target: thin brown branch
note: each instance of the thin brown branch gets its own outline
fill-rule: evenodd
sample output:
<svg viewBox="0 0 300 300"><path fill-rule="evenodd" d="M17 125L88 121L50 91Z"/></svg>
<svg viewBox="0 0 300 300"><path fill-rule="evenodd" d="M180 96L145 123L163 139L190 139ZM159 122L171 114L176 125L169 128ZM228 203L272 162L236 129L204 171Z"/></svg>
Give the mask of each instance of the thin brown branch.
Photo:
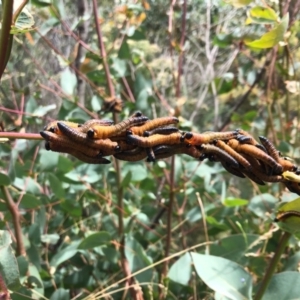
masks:
<svg viewBox="0 0 300 300"><path fill-rule="evenodd" d="M95 23L98 41L99 47L100 50L103 63L104 69L106 76L106 82L107 80L109 94L111 98L115 98L115 90L112 81L108 64L107 60L107 56L103 40L103 38L100 25L98 18L97 5L97 1L95 0L93 0L93 10Z"/></svg>
<svg viewBox="0 0 300 300"><path fill-rule="evenodd" d="M218 131L221 131L230 123L232 115L237 111L248 98L254 88L262 79L266 71L266 68L269 63L269 62L267 59L263 67L260 72L256 77L255 81L253 83L249 88L247 92L242 96L240 98L238 101L235 101L235 105L232 108L230 112L227 117L223 123L219 128Z"/></svg>
<svg viewBox="0 0 300 300"><path fill-rule="evenodd" d="M78 16L81 20L77 28L80 40L86 41L88 37L88 30L89 24L88 20L84 20L83 18L88 5L86 0L77 0L78 14ZM84 106L85 100L86 81L82 80L78 73L76 73L77 81L77 86L78 102ZM80 70L81 63L83 58L85 54L85 50L81 43L78 43L77 52L74 64L76 69Z"/></svg>
<svg viewBox="0 0 300 300"><path fill-rule="evenodd" d="M23 0L23 1L19 6L17 10L13 13L13 23L14 25L19 15L22 11L24 7L25 7L28 2L28 0Z"/></svg>
<svg viewBox="0 0 300 300"><path fill-rule="evenodd" d="M187 0L184 0L183 7L182 15L181 34L180 42L179 49L180 47L180 52L178 60L178 70L177 74L176 91L176 97L179 98L180 96L181 86L180 84L181 80L181 76L183 72L184 51L185 36L186 28L186 22L187 4Z"/></svg>
<svg viewBox="0 0 300 300"><path fill-rule="evenodd" d="M126 297L128 289L129 289L131 295L131 299L136 300L142 300L144 299L142 291L140 287L135 281L134 277L132 275L127 258L126 257L124 249L125 249L125 240L126 239L122 238L120 247L121 259L122 268L125 276L127 279L125 285L126 288L123 295L122 299L126 300Z"/></svg>
<svg viewBox="0 0 300 300"><path fill-rule="evenodd" d="M13 199L7 187L5 186L1 186L1 189L5 199L4 199L7 205L7 207L11 214L13 222L15 232L16 242L16 248L17 248L16 252L17 256L24 256L27 254L26 253L23 241L21 224L20 219L20 214L18 208L18 207L13 200Z"/></svg>
<svg viewBox="0 0 300 300"><path fill-rule="evenodd" d="M0 34L0 78L1 78L7 63L8 58L12 42L13 37L10 33L11 26L12 22L13 6L13 2L15 1L9 0L4 0L6 1L1 1L3 2L2 9L2 18Z"/></svg>
<svg viewBox="0 0 300 300"><path fill-rule="evenodd" d="M11 132L0 132L0 139L18 139L35 140L43 140L43 139L40 134L34 133L29 133Z"/></svg>

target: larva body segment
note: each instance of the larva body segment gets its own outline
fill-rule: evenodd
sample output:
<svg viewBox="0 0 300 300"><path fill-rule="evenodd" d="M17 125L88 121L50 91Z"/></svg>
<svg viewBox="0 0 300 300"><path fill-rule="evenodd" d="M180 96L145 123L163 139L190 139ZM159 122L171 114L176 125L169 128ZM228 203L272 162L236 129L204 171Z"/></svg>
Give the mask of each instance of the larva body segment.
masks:
<svg viewBox="0 0 300 300"><path fill-rule="evenodd" d="M163 126L172 124L176 124L179 122L178 118L174 117L161 117L163 118L158 118L153 120L149 120L144 124L140 126L135 126L128 129L132 134L143 136L145 131L150 131Z"/></svg>
<svg viewBox="0 0 300 300"><path fill-rule="evenodd" d="M120 160L122 160L134 162L139 161L146 158L147 156L146 150L142 148L138 147L135 147L137 148L131 150L125 151L118 153L114 154L114 157Z"/></svg>
<svg viewBox="0 0 300 300"><path fill-rule="evenodd" d="M232 148L225 143L224 141L218 140L215 143L215 145L226 152L232 157L242 166L246 169L250 170L251 168L251 164L241 155Z"/></svg>
<svg viewBox="0 0 300 300"><path fill-rule="evenodd" d="M245 153L241 153L242 156L249 162L251 166L251 170L255 169L259 170L263 172L264 171L264 167L261 163L260 161L259 161L255 158L249 154Z"/></svg>
<svg viewBox="0 0 300 300"><path fill-rule="evenodd" d="M211 154L218 157L219 160L224 162L227 163L233 167L238 168L239 168L239 165L237 161L225 151L213 145L207 144L203 144L202 146L201 144L200 150L203 151L204 154Z"/></svg>
<svg viewBox="0 0 300 300"><path fill-rule="evenodd" d="M250 171L244 170L243 169L243 174L245 175L254 182L260 185L265 185L264 181L262 180Z"/></svg>
<svg viewBox="0 0 300 300"><path fill-rule="evenodd" d="M172 156L176 154L186 154L190 156L199 160L201 155L204 153L194 146L178 145L160 145L153 148L154 152L156 158L166 158Z"/></svg>
<svg viewBox="0 0 300 300"><path fill-rule="evenodd" d="M283 176L279 175L268 175L261 171L257 169L252 169L252 171L254 174L256 176L262 180L262 181L267 182L281 182L283 180Z"/></svg>
<svg viewBox="0 0 300 300"><path fill-rule="evenodd" d="M110 155L120 150L120 149L117 142L114 142L109 139L97 140L92 140L88 139L86 134L75 129L67 126L66 124L59 122L57 124L61 132L67 137L74 142L79 145L85 145L85 147L93 149L97 149L101 151L103 156L104 155Z"/></svg>
<svg viewBox="0 0 300 300"><path fill-rule="evenodd" d="M238 134L237 139L239 142L243 144L243 143L250 144L255 146L255 145L259 144L253 137L252 135L251 135L247 132L241 129L238 129L236 130Z"/></svg>
<svg viewBox="0 0 300 300"><path fill-rule="evenodd" d="M252 145L248 144L241 144L236 140L233 139L228 141L228 145L238 152L243 153L249 154L256 158L257 159L262 161L268 165L272 168L276 174L281 174L282 172L282 166L279 164L271 157L266 153L260 149Z"/></svg>
<svg viewBox="0 0 300 300"><path fill-rule="evenodd" d="M81 127L80 125L79 131L84 132L82 133L87 133L91 126L97 125L104 126L111 126L115 123L111 120L103 119L93 119L86 121Z"/></svg>
<svg viewBox="0 0 300 300"><path fill-rule="evenodd" d="M263 136L259 136L259 138L262 144L265 148L268 154L277 162L279 162L280 157L279 152L275 147L267 138Z"/></svg>
<svg viewBox="0 0 300 300"><path fill-rule="evenodd" d="M48 131L54 133L58 135L63 135L63 134L59 129L57 123L60 122L65 124L71 128L78 128L82 125L77 123L65 121L59 121L55 120L57 121L53 121L46 125L43 130L46 131Z"/></svg>
<svg viewBox="0 0 300 300"><path fill-rule="evenodd" d="M280 157L278 161L278 163L282 166L283 170L283 172L286 171L296 172L297 168L297 166L290 160L284 157Z"/></svg>
<svg viewBox="0 0 300 300"><path fill-rule="evenodd" d="M147 155L147 161L150 162L155 162L155 155L153 151L153 148L145 148Z"/></svg>
<svg viewBox="0 0 300 300"><path fill-rule="evenodd" d="M221 162L221 163L225 170L230 173L236 176L241 178L245 178L245 175L238 169L233 167L222 161Z"/></svg>
<svg viewBox="0 0 300 300"><path fill-rule="evenodd" d="M191 145L195 145L199 146L203 144L207 144L211 143L215 140L229 140L237 137L237 133L238 135L237 131L229 131L227 132L208 132L200 134L196 133L188 133L184 134L185 142Z"/></svg>
<svg viewBox="0 0 300 300"><path fill-rule="evenodd" d="M145 116L141 116L137 117L132 117L117 124L112 126L104 126L96 124L92 125L87 131L87 135L89 138L96 139L101 139L108 138L112 136L120 134L125 131L129 128L136 125L141 124L142 124L148 120L149 119Z"/></svg>
<svg viewBox="0 0 300 300"><path fill-rule="evenodd" d="M177 132L180 130L176 127L158 127L160 128L156 128L150 131L144 131L143 137L148 137L155 134L161 134L166 135Z"/></svg>
<svg viewBox="0 0 300 300"><path fill-rule="evenodd" d="M145 148L149 148L154 147L158 145L173 145L180 144L182 139L182 134L179 132L175 133L173 133L169 135L161 135L157 134L147 137L142 137L135 135L128 135L127 138L128 143L134 145Z"/></svg>
<svg viewBox="0 0 300 300"><path fill-rule="evenodd" d="M57 145L58 149L59 145L63 148L67 148L72 149L75 151L83 153L88 156L93 157L98 156L100 152L99 150L94 148L88 147L84 144L78 143L76 143L71 140L70 140L65 136L61 135L57 135L51 132L46 131L42 131L41 133L40 131L41 136L47 141L51 142L52 147L53 146ZM49 149L52 150L52 148Z"/></svg>
<svg viewBox="0 0 300 300"><path fill-rule="evenodd" d="M45 147L48 151L49 150L56 152L65 153L69 154L86 163L93 164L108 164L111 162L105 158L97 156L96 157L92 157L68 147L64 146L60 144L55 143L48 141L46 141Z"/></svg>

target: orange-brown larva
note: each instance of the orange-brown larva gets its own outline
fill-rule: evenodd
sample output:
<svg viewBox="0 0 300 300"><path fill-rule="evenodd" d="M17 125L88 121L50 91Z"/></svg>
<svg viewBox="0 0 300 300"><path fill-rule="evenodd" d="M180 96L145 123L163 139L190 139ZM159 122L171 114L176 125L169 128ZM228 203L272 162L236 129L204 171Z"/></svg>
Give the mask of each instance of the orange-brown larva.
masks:
<svg viewBox="0 0 300 300"><path fill-rule="evenodd" d="M114 157L120 160L122 160L134 162L139 161L146 158L147 156L146 150L144 148L136 147L135 149L129 150L114 154Z"/></svg>
<svg viewBox="0 0 300 300"><path fill-rule="evenodd" d="M149 131L157 129L160 127L167 125L174 124L176 124L180 121L175 117L161 117L163 118L158 118L153 120L149 120L145 122L146 123L140 126L135 126L128 129L129 132L133 134L143 136L145 131Z"/></svg>
<svg viewBox="0 0 300 300"><path fill-rule="evenodd" d="M215 143L216 146L222 149L226 152L237 161L240 165L249 170L250 168L251 170L251 165L248 160L247 160L241 155L232 148L225 143L224 141L218 140Z"/></svg>
<svg viewBox="0 0 300 300"><path fill-rule="evenodd" d="M98 149L102 151L104 156L105 155L110 155L120 150L120 148L117 142L114 142L109 139L105 139L93 140L88 139L86 133L84 133L73 128L69 127L66 124L59 122L57 124L61 132L71 140L79 144L83 144L87 147Z"/></svg>
<svg viewBox="0 0 300 300"><path fill-rule="evenodd" d="M274 220L274 222L280 222L285 220L286 218L294 216L300 217L300 211L290 210L292 211L281 211L277 212L277 214Z"/></svg>
<svg viewBox="0 0 300 300"><path fill-rule="evenodd" d="M179 132L175 133L173 133L169 135L163 135L157 134L147 137L142 137L135 135L128 134L127 139L128 143L139 146L139 147L148 148L155 147L155 146L163 144L168 145L180 144L182 140L182 134Z"/></svg>
<svg viewBox="0 0 300 300"><path fill-rule="evenodd" d="M108 138L112 136L117 135L121 133L126 131L129 128L136 125L145 123L148 119L146 116L140 116L136 117L130 117L130 118L119 123L111 126L104 126L96 124L92 125L87 131L87 136L92 139L101 139Z"/></svg>
<svg viewBox="0 0 300 300"><path fill-rule="evenodd" d="M62 148L67 148L74 149L74 151L80 152L92 157L98 156L100 152L98 149L92 148L80 143L76 143L71 140L70 140L65 136L61 135L57 135L54 133L46 131L39 132L43 138L51 143L52 147L57 147L57 149L60 145Z"/></svg>
<svg viewBox="0 0 300 300"><path fill-rule="evenodd" d="M212 154L218 157L219 160L224 162L236 168L240 167L239 166L238 162L231 156L225 151L213 145L207 144L203 144L202 146L201 144L200 150L203 151L204 154Z"/></svg>
<svg viewBox="0 0 300 300"><path fill-rule="evenodd" d="M185 142L191 145L197 145L199 146L203 144L207 144L211 143L215 140L229 140L234 138L238 135L237 131L230 131L226 132L208 132L200 134L196 133L186 133L184 134Z"/></svg>
<svg viewBox="0 0 300 300"><path fill-rule="evenodd" d="M45 131L49 131L58 135L63 135L63 134L59 129L57 123L60 122L65 124L71 128L78 128L82 125L74 122L64 121L59 121L55 120L46 125L43 130Z"/></svg>
<svg viewBox="0 0 300 300"><path fill-rule="evenodd" d="M262 161L271 167L275 172L279 174L282 173L282 166L266 153L253 145L247 144L240 144L238 140L234 139L232 139L228 141L228 145L235 150L240 153L250 154L251 155L257 159Z"/></svg>

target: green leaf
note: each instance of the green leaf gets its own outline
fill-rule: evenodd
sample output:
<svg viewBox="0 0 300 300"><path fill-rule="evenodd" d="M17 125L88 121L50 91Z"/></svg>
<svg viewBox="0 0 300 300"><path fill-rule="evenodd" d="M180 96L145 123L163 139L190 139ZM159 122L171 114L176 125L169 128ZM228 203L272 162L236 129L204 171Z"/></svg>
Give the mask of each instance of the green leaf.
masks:
<svg viewBox="0 0 300 300"><path fill-rule="evenodd" d="M188 285L189 281L191 277L192 265L192 261L191 257L189 253L186 253L176 261L171 267L168 273L168 278L183 285Z"/></svg>
<svg viewBox="0 0 300 300"><path fill-rule="evenodd" d="M260 236L253 234L235 234L237 235L232 235L221 239L217 241L212 245L210 247L210 254L228 259L240 264L244 265L249 261L249 257L245 256L246 253L255 253L261 246L262 241L259 240Z"/></svg>
<svg viewBox="0 0 300 300"><path fill-rule="evenodd" d="M218 228L222 230L227 230L228 228L228 226L227 225L222 223L218 221L217 220L217 219L211 216L207 216L206 219L207 223L214 227Z"/></svg>
<svg viewBox="0 0 300 300"><path fill-rule="evenodd" d="M225 206L232 207L239 206L243 206L248 204L248 200L236 198L230 197L225 199L224 199L223 203Z"/></svg>
<svg viewBox="0 0 300 300"><path fill-rule="evenodd" d="M10 178L5 174L1 172L0 173L0 185L5 186L11 185L10 184Z"/></svg>
<svg viewBox="0 0 300 300"><path fill-rule="evenodd" d="M111 235L108 232L104 231L99 231L101 232L94 233L85 238L85 239L79 244L78 249L89 249L97 247L110 242L112 238L111 239Z"/></svg>
<svg viewBox="0 0 300 300"><path fill-rule="evenodd" d="M278 222L278 226L283 230L291 233L295 233L300 231L300 198L298 198L288 203L284 203L281 205L276 213L275 222Z"/></svg>
<svg viewBox="0 0 300 300"><path fill-rule="evenodd" d="M42 204L40 200L32 194L28 193L26 193L22 198L21 202L21 206L26 209L33 209L38 207Z"/></svg>
<svg viewBox="0 0 300 300"><path fill-rule="evenodd" d="M124 174L128 174L126 173L131 172L131 181L134 182L138 182L144 180L148 175L145 165L137 164L138 163L134 163L132 164L128 164L124 165L122 172Z"/></svg>
<svg viewBox="0 0 300 300"><path fill-rule="evenodd" d="M56 109L56 104L52 104L44 106L39 106L36 108L32 114L36 117L40 117L44 116L49 112L55 109Z"/></svg>
<svg viewBox="0 0 300 300"><path fill-rule="evenodd" d="M288 25L289 21L289 16L288 14L283 17L283 18L281 22L274 28L265 34L259 39L251 42L245 42L246 45L251 47L256 48L262 49L271 48L275 46L280 42L284 40L284 36L287 30Z"/></svg>
<svg viewBox="0 0 300 300"><path fill-rule="evenodd" d="M24 33L34 29L32 28L34 25L35 24L33 16L30 14L26 7L24 7L22 11L20 13L17 19L15 24L12 27L10 32L11 34Z"/></svg>
<svg viewBox="0 0 300 300"><path fill-rule="evenodd" d="M28 282L29 285L33 287L34 287L34 289L38 294L42 295L44 294L44 290L43 281L40 276L40 274L36 266L30 263L28 273L29 273Z"/></svg>
<svg viewBox="0 0 300 300"><path fill-rule="evenodd" d="M123 59L118 58L114 58L113 61L112 67L114 71L115 76L119 78L124 77L126 74L126 61Z"/></svg>
<svg viewBox="0 0 300 300"><path fill-rule="evenodd" d="M277 14L272 8L268 7L257 6L252 8L248 11L248 15L251 20L251 23L259 23L266 24L273 23L278 21L278 16Z"/></svg>
<svg viewBox="0 0 300 300"><path fill-rule="evenodd" d="M58 241L60 237L57 233L53 233L55 234L47 234L41 235L41 241L44 243L55 245Z"/></svg>
<svg viewBox="0 0 300 300"><path fill-rule="evenodd" d="M53 169L57 166L59 158L59 153L48 151L42 149L41 151L40 149L40 157L39 161L40 167L42 171L53 171Z"/></svg>
<svg viewBox="0 0 300 300"><path fill-rule="evenodd" d="M62 89L65 93L69 95L73 95L75 88L77 84L77 80L75 75L69 68L65 68L61 73L61 77L60 82Z"/></svg>
<svg viewBox="0 0 300 300"><path fill-rule="evenodd" d="M57 198L64 198L65 196L65 191L62 186L62 182L52 173L50 173L48 174L48 178L50 185L50 186L53 192Z"/></svg>
<svg viewBox="0 0 300 300"><path fill-rule="evenodd" d="M18 258L17 256L18 267L20 274L21 277L26 276L28 271L28 268L29 264L27 259L23 256L19 256Z"/></svg>
<svg viewBox="0 0 300 300"><path fill-rule="evenodd" d="M125 241L125 255L128 261L130 268L131 272L134 272L140 270L145 267L149 266L152 262L151 258L148 256L142 246L135 240L133 236L129 234L129 235L126 236ZM153 271L149 269L141 273L136 276L138 281L141 282L147 282L151 281Z"/></svg>
<svg viewBox="0 0 300 300"><path fill-rule="evenodd" d="M242 7L250 4L253 0L225 0L225 3L230 4L237 8L241 8Z"/></svg>
<svg viewBox="0 0 300 300"><path fill-rule="evenodd" d="M270 194L265 193L254 197L251 199L248 207L253 213L260 217L264 219L268 219L267 215L271 213L274 209L276 204L278 203L278 199L273 196Z"/></svg>
<svg viewBox="0 0 300 300"><path fill-rule="evenodd" d="M118 52L118 58L123 60L130 59L130 49L129 47L126 39L124 39L122 44Z"/></svg>
<svg viewBox="0 0 300 300"><path fill-rule="evenodd" d="M52 257L50 264L51 266L56 267L62 263L68 260L74 256L78 251L78 245L79 245L81 241L75 241L65 248L61 250L56 254Z"/></svg>
<svg viewBox="0 0 300 300"><path fill-rule="evenodd" d="M96 111L97 112L101 110L101 100L99 96L97 95L93 95L92 99L91 100L91 104L93 111Z"/></svg>
<svg viewBox="0 0 300 300"><path fill-rule="evenodd" d="M233 300L248 300L252 299L252 279L249 273L246 272L241 266L236 263L226 259L220 257L209 255L205 255L192 252L191 254L192 258L196 271L198 275L211 289L220 294Z"/></svg>
<svg viewBox="0 0 300 300"><path fill-rule="evenodd" d="M66 300L70 299L70 291L62 288L58 288L60 289L55 290L55 292L51 295L50 300Z"/></svg>
<svg viewBox="0 0 300 300"><path fill-rule="evenodd" d="M287 300L292 300L300 299L300 272L295 272L289 271L273 275L267 288L263 296L263 300L272 300L276 299Z"/></svg>
<svg viewBox="0 0 300 300"><path fill-rule="evenodd" d="M128 187L130 183L132 178L132 174L131 171L128 171L124 178L123 179L121 184L123 188L124 188Z"/></svg>
<svg viewBox="0 0 300 300"><path fill-rule="evenodd" d="M0 272L4 280L6 285L9 289L16 290L20 285L19 277L19 273L17 261L13 253L13 251L11 247L11 236L8 231L0 230Z"/></svg>

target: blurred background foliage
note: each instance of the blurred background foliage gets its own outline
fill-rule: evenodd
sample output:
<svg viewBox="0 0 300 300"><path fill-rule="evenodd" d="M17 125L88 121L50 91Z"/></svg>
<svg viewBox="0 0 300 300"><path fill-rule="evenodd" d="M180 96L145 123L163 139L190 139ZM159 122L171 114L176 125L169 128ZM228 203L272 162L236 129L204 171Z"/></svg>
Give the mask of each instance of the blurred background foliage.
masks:
<svg viewBox="0 0 300 300"><path fill-rule="evenodd" d="M143 161L138 163L122 162L119 169L113 159L110 165L87 165L69 156L46 151L43 143L20 139L0 144L0 227L3 236L0 249L2 274L5 284L0 283L0 291L9 288L13 299L251 299L257 290L280 243L281 232L272 221L278 202L296 200L297 196L278 184L257 185L249 180L233 177L217 163L196 161L184 155L150 164ZM14 35L11 54L0 84L0 123L2 131L38 132L52 119L82 122L96 117L122 120L138 109L150 118L175 114L180 120L180 129L201 132L212 130L217 131L242 128L255 136L266 135L282 153L299 163L299 68L300 64L299 35L299 0L262 2L258 5L250 1L191 0L187 1L142 0L138 1L31 0L26 7L23 23L18 24L19 33ZM294 299L300 295L299 256L299 241L292 237L279 260L264 299L284 299ZM99 50L99 34L93 13L94 5L107 56L103 56ZM16 222L20 224L25 253L21 251L15 232ZM167 214L172 191L175 195L171 213ZM13 212L9 203L18 209L18 218ZM137 272L133 280L125 277ZM103 62L107 62L109 73L105 70ZM113 86L113 93L108 83L108 76Z"/></svg>

